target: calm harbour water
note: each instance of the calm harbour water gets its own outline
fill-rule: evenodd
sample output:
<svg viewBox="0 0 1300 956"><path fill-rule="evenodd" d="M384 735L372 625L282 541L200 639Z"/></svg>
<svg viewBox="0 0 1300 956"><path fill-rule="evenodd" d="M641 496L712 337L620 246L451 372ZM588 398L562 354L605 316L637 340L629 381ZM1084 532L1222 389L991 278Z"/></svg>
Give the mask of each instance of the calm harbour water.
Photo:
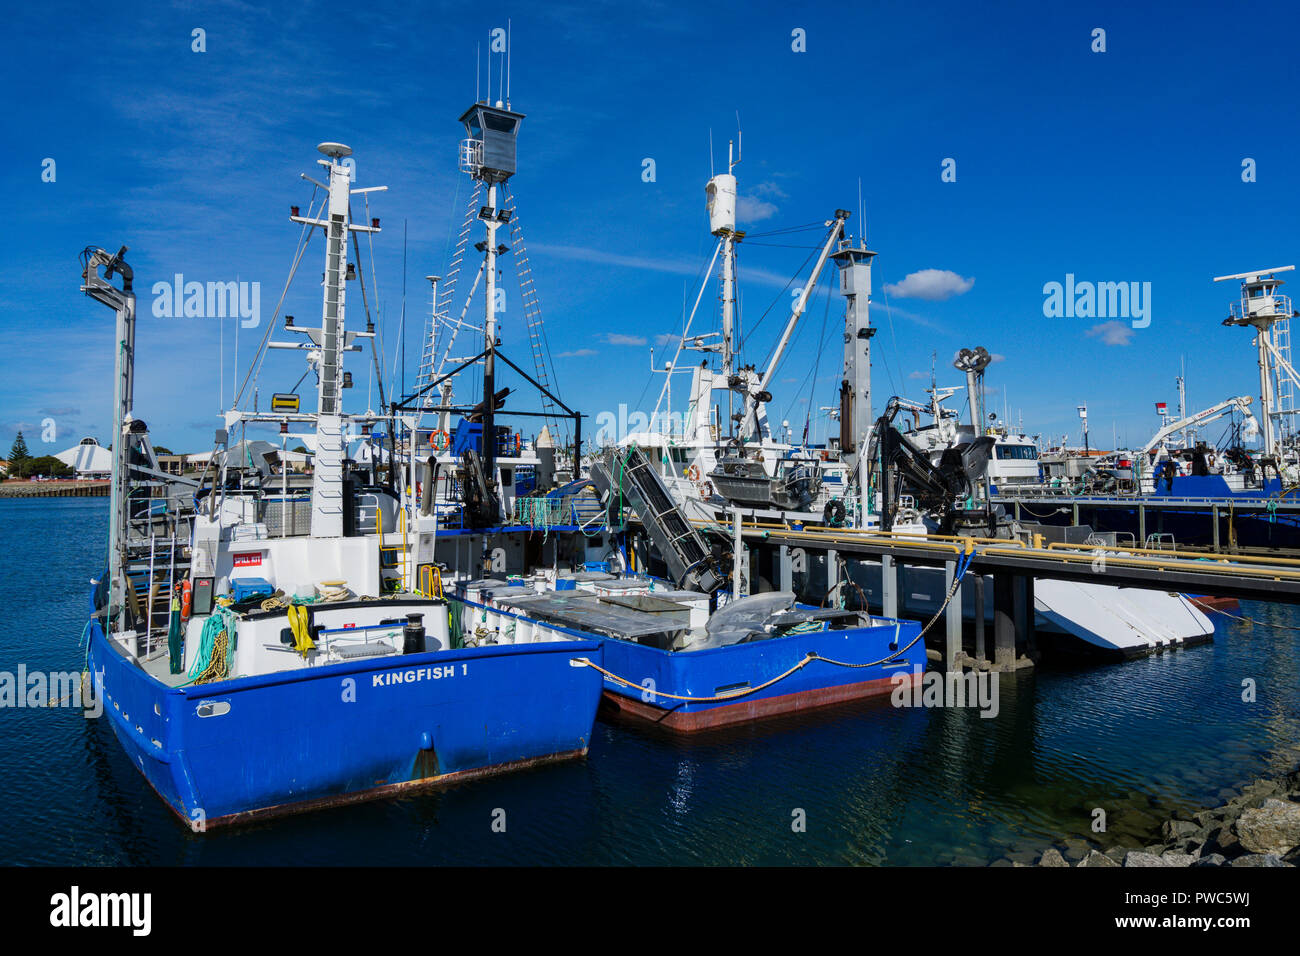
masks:
<svg viewBox="0 0 1300 956"><path fill-rule="evenodd" d="M1110 825L1100 844L1149 842L1168 812L1213 804L1223 789L1295 764L1300 736L1300 630L1244 625L1216 614L1216 643L1134 662L1067 670L1048 668L1002 681L999 716L982 720L977 710L894 709L886 699L686 742L599 722L587 759L414 796L297 816L233 831L197 836L178 824L125 758L106 721L86 720L75 709L0 708L0 863L81 865L482 864L985 864L1000 858L1033 859L1048 843L1091 836L1092 808L1106 808ZM103 561L107 498L0 500L0 604L7 612L0 638L0 670L79 671L89 578ZM1295 628L1300 618L1291 608L1249 602L1240 614ZM1258 699L1242 702L1242 680L1256 681ZM506 833L493 832L493 810L506 810ZM794 810L806 813L806 833L791 830Z"/></svg>

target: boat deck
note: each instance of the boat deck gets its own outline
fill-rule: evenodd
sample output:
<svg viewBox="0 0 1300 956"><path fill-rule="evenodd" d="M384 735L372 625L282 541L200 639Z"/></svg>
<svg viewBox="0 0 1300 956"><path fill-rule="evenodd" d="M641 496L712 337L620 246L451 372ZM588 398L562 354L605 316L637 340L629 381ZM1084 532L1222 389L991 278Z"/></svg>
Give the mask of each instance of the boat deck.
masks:
<svg viewBox="0 0 1300 956"><path fill-rule="evenodd" d="M184 671L178 674L171 674L170 669L170 662L167 650L165 648L152 655L141 663L143 670L152 677L170 687L176 688L186 683L190 680Z"/></svg>

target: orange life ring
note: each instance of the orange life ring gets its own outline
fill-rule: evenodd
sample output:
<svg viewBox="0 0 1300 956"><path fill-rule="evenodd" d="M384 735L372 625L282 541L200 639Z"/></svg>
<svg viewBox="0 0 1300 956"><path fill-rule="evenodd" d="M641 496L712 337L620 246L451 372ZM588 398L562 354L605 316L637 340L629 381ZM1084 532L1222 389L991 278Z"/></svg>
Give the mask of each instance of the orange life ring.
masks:
<svg viewBox="0 0 1300 956"><path fill-rule="evenodd" d="M686 477L693 482L700 480L700 470L698 466L692 463L686 470Z"/></svg>
<svg viewBox="0 0 1300 956"><path fill-rule="evenodd" d="M707 499L712 496L712 490L711 483L707 481L702 481L699 486L699 491L702 498Z"/></svg>
<svg viewBox="0 0 1300 956"><path fill-rule="evenodd" d="M449 444L449 436L447 432L441 428L431 433L430 438L430 445L435 451L440 452L446 449ZM435 440L441 435L441 443Z"/></svg>
<svg viewBox="0 0 1300 956"><path fill-rule="evenodd" d="M181 617L182 621L186 621L190 618L192 611L192 588L190 579L186 578L182 584Z"/></svg>

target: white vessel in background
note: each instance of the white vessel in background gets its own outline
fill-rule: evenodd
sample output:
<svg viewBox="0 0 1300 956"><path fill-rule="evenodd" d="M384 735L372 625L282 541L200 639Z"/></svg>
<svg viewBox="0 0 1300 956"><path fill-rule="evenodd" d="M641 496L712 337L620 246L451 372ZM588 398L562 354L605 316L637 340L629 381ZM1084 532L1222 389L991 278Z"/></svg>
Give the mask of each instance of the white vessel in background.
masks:
<svg viewBox="0 0 1300 956"><path fill-rule="evenodd" d="M621 445L643 448L678 503L701 524L731 524L736 518L873 531L928 535L942 528L910 495L899 496L902 509L883 522L875 432L881 425L872 416L870 386L870 265L875 253L845 235L846 211L825 222L828 234L765 370L735 367L735 245L745 234L736 229L734 161L708 184L710 227L718 242L708 272L721 257L721 333L690 334L704 289L700 289L673 359L665 365L666 380L650 423L674 420L659 414L679 361L686 350L719 356L719 369L702 362L691 369L691 386L682 428L647 429L627 436ZM766 413L773 377L826 262L837 265L840 293L845 299L843 371L835 416L841 425L838 440L816 450L774 440ZM1069 634L1102 651L1128 656L1213 637L1213 623L1184 596L1090 584L1035 580L1036 624L1046 633ZM983 427L982 376L991 359L984 349L961 351L956 367L966 372L973 419L968 425L942 403L958 389L932 387L929 407L895 398L889 405L913 414L912 437L920 454L937 466L948 450L969 448L978 436L990 450L971 492L984 480L997 489L1040 482L1036 441L998 422ZM938 611L946 590L942 569L908 568L899 583L900 613L926 617ZM880 562L856 561L847 569L871 607L882 599ZM965 589L965 615L975 619L973 589ZM725 392L727 416L713 411L716 392ZM996 534L1017 535L1003 520ZM933 420L922 427L923 413Z"/></svg>

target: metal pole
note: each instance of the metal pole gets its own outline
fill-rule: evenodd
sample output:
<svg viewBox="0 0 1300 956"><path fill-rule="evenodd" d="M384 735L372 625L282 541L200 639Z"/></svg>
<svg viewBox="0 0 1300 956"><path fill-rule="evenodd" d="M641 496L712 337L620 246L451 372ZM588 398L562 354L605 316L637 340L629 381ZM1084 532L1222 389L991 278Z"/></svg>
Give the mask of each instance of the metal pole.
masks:
<svg viewBox="0 0 1300 956"><path fill-rule="evenodd" d="M895 564L895 559L891 556L882 556L881 560L882 576L882 612L884 617L894 619L898 618L898 570Z"/></svg>
<svg viewBox="0 0 1300 956"><path fill-rule="evenodd" d="M962 601L961 584L956 584L957 591L949 602L945 613L946 633L944 657L945 670L949 672L958 670L957 660L961 650L962 624ZM956 578L956 561L946 561L945 566L945 595L953 589Z"/></svg>

